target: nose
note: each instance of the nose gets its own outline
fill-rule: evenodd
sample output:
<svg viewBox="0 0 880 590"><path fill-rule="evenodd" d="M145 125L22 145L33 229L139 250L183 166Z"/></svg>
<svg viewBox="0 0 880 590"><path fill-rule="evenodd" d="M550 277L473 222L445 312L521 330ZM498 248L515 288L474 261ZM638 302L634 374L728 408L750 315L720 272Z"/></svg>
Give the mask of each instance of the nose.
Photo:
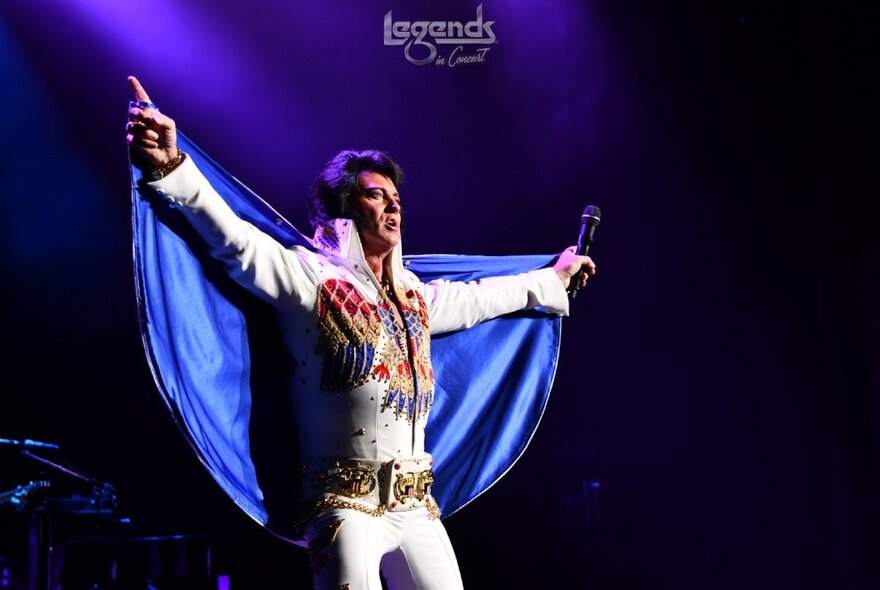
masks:
<svg viewBox="0 0 880 590"><path fill-rule="evenodd" d="M394 199L389 199L386 207L386 211L391 212L396 212L400 211L401 208L399 203Z"/></svg>

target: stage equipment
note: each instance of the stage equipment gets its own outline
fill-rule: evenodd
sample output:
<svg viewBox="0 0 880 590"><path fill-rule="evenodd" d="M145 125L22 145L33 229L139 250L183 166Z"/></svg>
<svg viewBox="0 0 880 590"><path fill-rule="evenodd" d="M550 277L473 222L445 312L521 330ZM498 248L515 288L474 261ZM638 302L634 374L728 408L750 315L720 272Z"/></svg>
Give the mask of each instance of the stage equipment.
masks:
<svg viewBox="0 0 880 590"><path fill-rule="evenodd" d="M212 537L189 535L147 537L107 536L79 537L53 547L51 558L50 590L226 590L231 588L228 552L224 544Z"/></svg>
<svg viewBox="0 0 880 590"><path fill-rule="evenodd" d="M59 449L59 445L27 439L20 440L0 438L0 444L15 447L21 456L50 469L53 474L62 474L68 482L72 480L87 486L85 492L59 496L56 490L66 482L44 479L17 486L10 490L0 493L0 506L11 505L26 518L26 585L20 586L29 590L54 590L61 587L52 582L52 552L57 540L68 539L87 533L94 534L97 530L117 528L128 520L117 516L117 494L111 483L103 482L60 460L34 453L33 449L52 451Z"/></svg>

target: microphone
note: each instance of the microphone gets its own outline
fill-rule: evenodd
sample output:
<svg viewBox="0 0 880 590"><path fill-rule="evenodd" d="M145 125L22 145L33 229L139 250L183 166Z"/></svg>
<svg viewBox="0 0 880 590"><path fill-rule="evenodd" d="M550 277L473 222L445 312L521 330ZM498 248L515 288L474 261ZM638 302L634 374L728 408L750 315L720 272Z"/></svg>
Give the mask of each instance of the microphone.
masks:
<svg viewBox="0 0 880 590"><path fill-rule="evenodd" d="M61 447L56 444L42 442L29 439L20 440L0 438L0 444L11 445L23 447L50 448L48 449L58 449Z"/></svg>
<svg viewBox="0 0 880 590"><path fill-rule="evenodd" d="M601 212L598 206L588 205L584 210L581 219L581 224L580 233L578 239L576 253L579 255L587 255L589 251L595 232L601 218ZM584 271L582 267L570 280L569 291L571 298L575 298L580 288L580 282Z"/></svg>

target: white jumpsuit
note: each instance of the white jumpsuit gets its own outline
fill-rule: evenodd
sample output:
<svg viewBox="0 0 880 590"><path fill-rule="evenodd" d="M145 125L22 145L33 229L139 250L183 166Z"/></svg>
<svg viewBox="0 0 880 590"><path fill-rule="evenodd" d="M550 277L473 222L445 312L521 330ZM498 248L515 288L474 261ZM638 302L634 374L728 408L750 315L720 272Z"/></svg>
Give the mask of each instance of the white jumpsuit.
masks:
<svg viewBox="0 0 880 590"><path fill-rule="evenodd" d="M435 392L430 354L430 335L465 328L502 314L538 307L553 313L568 314L568 298L552 268L470 282L433 281L425 284L404 268L399 245L393 253L393 279L404 329L395 321L391 302L366 264L360 240L352 220L338 219L319 229L313 241L317 252L297 246L286 248L249 223L236 216L188 157L171 175L148 184L183 213L233 279L275 309L294 372L288 386L302 468L295 504L301 507L303 539L309 550L316 589L380 589L379 564L391 588L454 589L462 586L456 560L431 493L431 458L424 448L425 427Z"/></svg>

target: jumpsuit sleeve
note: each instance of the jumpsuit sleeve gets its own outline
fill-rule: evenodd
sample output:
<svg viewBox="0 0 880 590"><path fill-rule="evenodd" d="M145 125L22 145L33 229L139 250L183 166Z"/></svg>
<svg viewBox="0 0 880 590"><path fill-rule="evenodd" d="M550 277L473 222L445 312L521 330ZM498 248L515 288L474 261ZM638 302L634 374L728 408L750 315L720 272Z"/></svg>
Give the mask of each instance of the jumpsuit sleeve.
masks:
<svg viewBox="0 0 880 590"><path fill-rule="evenodd" d="M211 185L189 157L178 168L163 179L148 183L149 187L182 213L209 248L211 255L223 263L227 272L235 281L260 298L276 307L283 309L312 304L315 297L316 271L312 252L297 246L288 249L250 223L238 217Z"/></svg>
<svg viewBox="0 0 880 590"><path fill-rule="evenodd" d="M468 282L437 280L422 284L422 293L428 309L431 334L438 334L467 328L486 320L517 311L536 309L552 314L568 315L569 304L566 292L555 271L549 267L516 275L492 277Z"/></svg>

